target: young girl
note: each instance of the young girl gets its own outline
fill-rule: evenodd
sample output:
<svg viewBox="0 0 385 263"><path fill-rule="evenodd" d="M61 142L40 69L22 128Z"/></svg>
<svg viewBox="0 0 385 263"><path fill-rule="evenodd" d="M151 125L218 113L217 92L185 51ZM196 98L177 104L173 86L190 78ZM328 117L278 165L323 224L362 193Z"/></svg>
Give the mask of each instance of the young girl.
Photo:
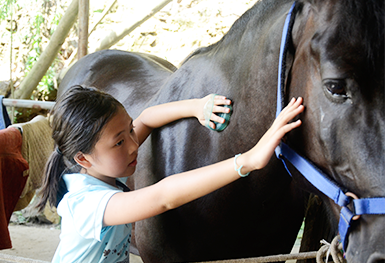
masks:
<svg viewBox="0 0 385 263"><path fill-rule="evenodd" d="M47 163L45 182L43 187L40 208L48 201L52 204L58 204L57 210L62 219L60 241L52 262L128 262L131 231L131 223L154 216L192 201L247 175L254 170L263 168L268 162L281 139L286 133L300 125L300 120L288 124L293 118L303 111L302 99L293 99L281 113L267 132L251 150L235 157L209 166L170 176L153 185L135 191L125 192L126 187L118 179L133 175L137 162L138 149L153 129L182 118L196 117L203 126L205 122L203 109L210 96L199 99L174 102L146 108L137 119L133 120L118 101L111 96L91 88L76 86L68 91L56 104L52 112L53 116L52 120L53 138L57 146ZM213 111L217 113L226 113L229 109L218 105L230 105L231 101L222 96L216 96ZM222 123L224 120L213 113L210 120ZM69 171L70 166L81 168L76 174ZM65 187L61 187L60 180L65 181Z"/></svg>

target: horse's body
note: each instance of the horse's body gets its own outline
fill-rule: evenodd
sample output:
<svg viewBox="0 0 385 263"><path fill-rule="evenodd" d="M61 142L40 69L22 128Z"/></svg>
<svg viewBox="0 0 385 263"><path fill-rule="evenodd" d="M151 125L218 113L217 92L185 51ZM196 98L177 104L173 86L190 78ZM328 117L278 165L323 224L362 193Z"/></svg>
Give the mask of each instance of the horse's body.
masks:
<svg viewBox="0 0 385 263"><path fill-rule="evenodd" d="M260 1L236 22L225 37L215 45L197 51L177 70L167 62L149 55L116 51L102 51L86 56L71 68L60 85L59 94L76 84L96 87L113 95L122 102L131 116L135 119L145 107L175 100L202 97L210 93L222 94L234 100L234 112L229 126L220 134L204 128L195 120L189 119L176 122L155 131L140 150L137 172L128 183L136 189L152 184L167 176L213 163L231 157L252 147L270 126L275 116L278 57L282 29L286 14L292 1ZM293 31L293 44L288 61L287 97L304 96L306 109L302 117L303 126L288 136L289 144L316 164L340 184L361 197L385 196L384 157L384 50L383 17L372 18L371 1L360 1L367 6L363 15L350 18L361 26L346 40L339 37L341 25L356 7L338 16L329 15L329 10L344 8L346 1L313 1L312 6L309 2L300 3ZM307 194L297 187L319 194L293 170L293 181L279 160L273 157L267 167L213 193L172 211L135 223L135 241L144 262L178 262L249 257L290 252L303 218ZM385 258L385 216L363 216L352 231L347 252L349 262L382 262ZM369 27L378 26L378 31L369 32L363 22L370 18ZM383 4L380 0L376 11L383 15ZM378 41L377 45L366 45L368 40ZM338 215L330 217L332 225L338 219ZM365 43L366 53L359 53Z"/></svg>

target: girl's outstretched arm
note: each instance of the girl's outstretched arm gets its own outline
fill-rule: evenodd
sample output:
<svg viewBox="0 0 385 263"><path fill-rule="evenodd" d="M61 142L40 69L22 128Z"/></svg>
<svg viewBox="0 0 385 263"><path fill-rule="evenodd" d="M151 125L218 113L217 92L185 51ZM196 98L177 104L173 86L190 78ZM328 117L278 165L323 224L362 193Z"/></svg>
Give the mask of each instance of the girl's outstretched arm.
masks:
<svg viewBox="0 0 385 263"><path fill-rule="evenodd" d="M261 169L266 166L283 136L288 132L301 125L301 120L289 123L292 119L304 110L302 103L302 97L297 100L293 99L286 108L282 111L269 129L260 140L252 149L238 157L235 162L233 158L211 165L168 177L153 185L141 189L126 193L118 193L112 196L107 205L104 216L104 225L115 225L129 223L148 218L178 207L214 191L240 178L239 172L235 168L239 169L241 174L245 174L254 170Z"/></svg>
<svg viewBox="0 0 385 263"><path fill-rule="evenodd" d="M205 121L203 110L206 103L210 98L210 95L200 99L194 99L178 101L162 104L145 109L134 121L134 129L139 141L140 146L150 134L154 128L158 128L172 122L183 118L196 117L203 126ZM223 107L219 105L230 105L232 101L223 96L217 95L214 101L213 113L228 113L231 109ZM223 123L224 119L212 113L211 120L216 122Z"/></svg>

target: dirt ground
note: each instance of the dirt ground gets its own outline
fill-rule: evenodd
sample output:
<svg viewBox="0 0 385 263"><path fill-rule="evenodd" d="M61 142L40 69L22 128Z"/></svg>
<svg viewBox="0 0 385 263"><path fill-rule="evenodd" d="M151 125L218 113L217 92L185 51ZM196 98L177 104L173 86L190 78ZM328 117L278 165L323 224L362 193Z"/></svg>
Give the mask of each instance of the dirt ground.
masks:
<svg viewBox="0 0 385 263"><path fill-rule="evenodd" d="M51 261L59 241L60 229L54 225L45 225L41 226L35 224L31 226L19 225L10 225L9 228L13 247L12 249L0 250L0 263L9 263L13 262L24 263L46 263ZM142 263L143 261L138 257L134 255L130 255L130 263ZM293 248L292 253L298 253L299 244L298 241ZM294 260L286 261L286 263L296 263L295 259Z"/></svg>
<svg viewBox="0 0 385 263"><path fill-rule="evenodd" d="M56 229L54 226L44 227L31 226L17 225L10 225L9 228L13 248L4 250L0 250L0 263L2 258L1 254L5 254L20 257L33 259L38 260L46 261L50 262L54 254L56 248L59 243L59 239L60 229Z"/></svg>
<svg viewBox="0 0 385 263"><path fill-rule="evenodd" d="M4 250L0 250L0 263L19 262L21 263L26 262L35 262L30 259L38 261L35 263L51 262L52 258L59 243L60 229L54 225L37 225L35 224L30 226L20 225L10 225L9 228L13 248ZM142 263L141 259L135 255L131 255L130 260L131 263Z"/></svg>

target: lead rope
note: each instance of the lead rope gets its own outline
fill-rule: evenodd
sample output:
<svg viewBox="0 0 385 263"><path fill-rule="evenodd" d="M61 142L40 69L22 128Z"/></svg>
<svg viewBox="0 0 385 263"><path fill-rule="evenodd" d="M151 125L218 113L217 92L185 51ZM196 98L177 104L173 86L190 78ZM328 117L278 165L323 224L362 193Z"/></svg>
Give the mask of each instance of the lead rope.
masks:
<svg viewBox="0 0 385 263"><path fill-rule="evenodd" d="M259 263L280 262L290 260L298 260L313 259L315 258L317 263L330 263L328 256L331 255L332 257L333 263L347 263L343 256L342 244L340 241L340 236L338 235L329 243L323 239L321 242L323 245L318 251L308 252L302 252L295 254L287 254L267 256L257 257L252 258L234 259L227 260L209 261L199 262L202 263Z"/></svg>
<svg viewBox="0 0 385 263"><path fill-rule="evenodd" d="M329 255L331 255L334 263L346 263L346 261L343 256L343 251L342 244L340 241L340 236L338 235L332 240L331 244L324 240L320 240L323 245L318 251L316 257L316 262L319 263L328 263L329 261Z"/></svg>

